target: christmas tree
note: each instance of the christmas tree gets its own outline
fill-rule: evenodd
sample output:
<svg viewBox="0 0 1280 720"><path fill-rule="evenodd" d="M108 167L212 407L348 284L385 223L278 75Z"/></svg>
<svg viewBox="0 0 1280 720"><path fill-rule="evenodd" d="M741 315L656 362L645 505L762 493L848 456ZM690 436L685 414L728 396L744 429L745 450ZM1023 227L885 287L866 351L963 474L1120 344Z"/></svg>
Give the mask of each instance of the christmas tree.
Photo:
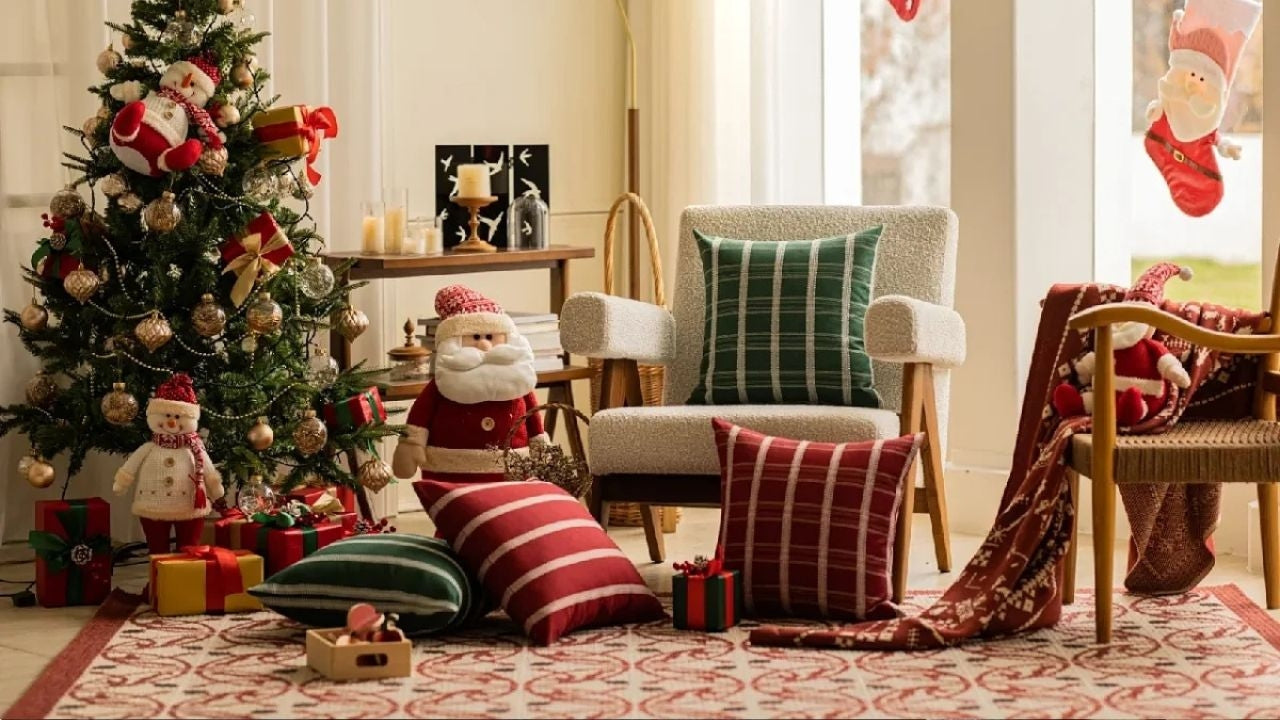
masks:
<svg viewBox="0 0 1280 720"><path fill-rule="evenodd" d="M178 371L190 375L198 392L205 446L224 476L239 482L253 475L282 479L286 488L306 482L358 485L342 461L344 451L373 448L375 441L398 430L377 420L354 427L327 427L314 414L371 386L373 374L357 368L340 371L316 341L332 322L351 340L368 322L348 301L355 284L342 284L318 256L324 245L307 210L318 175L311 165L324 140L337 134L337 118L328 108L280 107L262 93L268 74L257 66L253 49L267 34L247 29L239 0L135 0L128 25L108 24L120 34L124 56L109 47L96 59L106 81L90 90L101 99L101 109L80 128L66 128L81 139L85 153L65 155L73 182L53 197L44 234L23 274L34 290L30 306L4 314L44 369L27 383L27 403L0 408L0 435L16 431L28 437L33 450L21 469L32 485L45 486L55 479L46 459L69 452L69 481L91 450L122 454L133 450L152 436L140 409L155 388ZM390 468L373 459L357 473L375 490L390 479Z"/></svg>

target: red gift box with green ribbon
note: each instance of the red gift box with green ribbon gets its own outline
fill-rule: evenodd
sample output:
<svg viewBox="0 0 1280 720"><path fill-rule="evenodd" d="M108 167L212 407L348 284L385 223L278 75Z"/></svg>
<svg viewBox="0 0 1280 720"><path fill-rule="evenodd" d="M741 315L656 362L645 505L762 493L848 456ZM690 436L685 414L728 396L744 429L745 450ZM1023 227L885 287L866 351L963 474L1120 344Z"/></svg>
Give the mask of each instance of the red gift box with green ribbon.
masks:
<svg viewBox="0 0 1280 720"><path fill-rule="evenodd" d="M348 536L346 513L312 525L299 523L297 517L282 511L272 513L256 513L250 517L248 522L228 525L224 538L228 541L227 545L219 544L224 547L233 547L253 551L265 559L267 576L276 573L319 549ZM354 526L354 514L350 514L350 524Z"/></svg>
<svg viewBox="0 0 1280 720"><path fill-rule="evenodd" d="M345 432L349 432L362 426L378 422L385 422L387 416L380 392L377 387L370 387L360 393L340 402L326 404L323 409L324 418L327 424Z"/></svg>
<svg viewBox="0 0 1280 720"><path fill-rule="evenodd" d="M73 605L98 605L105 599L111 590L112 566L110 531L110 506L105 500L95 497L89 499L38 501L35 505L35 529L29 533L29 543L36 552L36 591L40 604L45 607L59 607Z"/></svg>
<svg viewBox="0 0 1280 720"><path fill-rule="evenodd" d="M692 563L677 563L675 568L681 572L673 577L672 587L674 628L683 630L723 631L737 624L743 603L742 585L739 571L723 571L720 561L698 558Z"/></svg>

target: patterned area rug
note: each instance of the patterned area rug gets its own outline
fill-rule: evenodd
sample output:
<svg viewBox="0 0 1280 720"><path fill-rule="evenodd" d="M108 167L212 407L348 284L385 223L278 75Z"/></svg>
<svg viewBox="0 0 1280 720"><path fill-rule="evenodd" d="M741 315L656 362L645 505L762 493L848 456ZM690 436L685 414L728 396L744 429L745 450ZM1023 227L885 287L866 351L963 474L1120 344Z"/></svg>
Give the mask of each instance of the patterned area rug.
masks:
<svg viewBox="0 0 1280 720"><path fill-rule="evenodd" d="M552 648L526 648L512 624L495 616L483 628L444 640L420 640L415 645L413 678L349 684L331 683L305 667L301 628L270 613L161 619L124 594L116 594L4 718L222 717L361 718L392 717L1011 717L1280 717L1280 625L1231 585L1161 599L1117 595L1116 642L1107 648L1093 645L1092 598L1084 592L1056 628L987 644L979 642L941 651L885 653L753 647L746 643L748 625L720 635L675 631L668 622L576 633ZM930 594L915 594L915 604L928 603Z"/></svg>

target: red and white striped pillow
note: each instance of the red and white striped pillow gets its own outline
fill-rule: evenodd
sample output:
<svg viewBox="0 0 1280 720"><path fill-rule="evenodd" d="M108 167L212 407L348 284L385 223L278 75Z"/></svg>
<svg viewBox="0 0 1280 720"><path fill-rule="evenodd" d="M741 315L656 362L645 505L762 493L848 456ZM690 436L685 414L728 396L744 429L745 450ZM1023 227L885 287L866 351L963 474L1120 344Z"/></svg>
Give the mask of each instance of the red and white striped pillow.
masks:
<svg viewBox="0 0 1280 720"><path fill-rule="evenodd" d="M423 479L414 483L415 490L438 529L500 607L521 626L534 643L545 645L578 628L657 620L667 615L631 562L575 497L546 482L453 483Z"/></svg>
<svg viewBox="0 0 1280 720"><path fill-rule="evenodd" d="M853 620L890 617L896 613L891 603L891 571L894 537L904 478L917 454L922 435L857 443L818 443L767 436L717 418L713 421L722 472L722 522L720 534L725 569L741 571L746 612L751 615Z"/></svg>

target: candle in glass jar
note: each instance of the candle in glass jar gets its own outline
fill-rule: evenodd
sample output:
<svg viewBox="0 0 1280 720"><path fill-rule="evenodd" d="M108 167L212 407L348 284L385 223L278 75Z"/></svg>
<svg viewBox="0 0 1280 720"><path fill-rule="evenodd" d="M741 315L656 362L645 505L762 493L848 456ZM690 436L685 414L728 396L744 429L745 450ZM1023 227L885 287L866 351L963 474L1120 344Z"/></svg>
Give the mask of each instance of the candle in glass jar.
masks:
<svg viewBox="0 0 1280 720"><path fill-rule="evenodd" d="M430 255L443 253L441 228L437 226L427 227L426 233L424 253Z"/></svg>
<svg viewBox="0 0 1280 720"><path fill-rule="evenodd" d="M389 254L399 254L404 252L406 229L406 213L404 207L391 207L386 210L385 217L385 252Z"/></svg>
<svg viewBox="0 0 1280 720"><path fill-rule="evenodd" d="M361 248L364 254L382 254L384 250L384 233L385 221L383 215L381 203L366 202L363 207L362 234Z"/></svg>
<svg viewBox="0 0 1280 720"><path fill-rule="evenodd" d="M457 167L458 175L458 197L469 198L492 197L489 170L488 166L484 164L462 164Z"/></svg>

